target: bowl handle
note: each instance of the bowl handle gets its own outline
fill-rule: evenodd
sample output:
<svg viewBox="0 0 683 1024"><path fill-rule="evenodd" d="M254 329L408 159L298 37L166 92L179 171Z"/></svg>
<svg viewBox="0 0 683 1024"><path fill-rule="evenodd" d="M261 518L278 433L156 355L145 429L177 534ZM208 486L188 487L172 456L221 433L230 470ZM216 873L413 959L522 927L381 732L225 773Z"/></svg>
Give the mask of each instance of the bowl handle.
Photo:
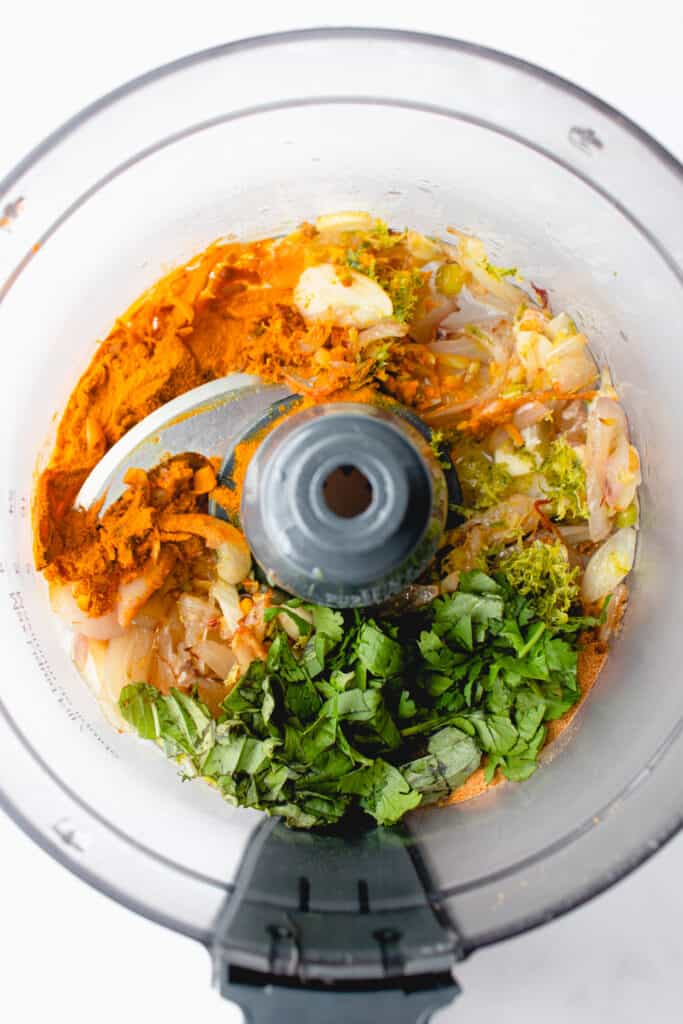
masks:
<svg viewBox="0 0 683 1024"><path fill-rule="evenodd" d="M428 893L433 891L415 839L404 827L378 828L350 835L301 832L286 828L280 821L268 821L257 829L246 851L232 891L218 917L212 948L214 983L224 997L238 1004L252 1024L343 1024L390 1021L394 1024L424 1024L437 1009L447 1006L460 991L451 968L464 955L457 931Z"/></svg>

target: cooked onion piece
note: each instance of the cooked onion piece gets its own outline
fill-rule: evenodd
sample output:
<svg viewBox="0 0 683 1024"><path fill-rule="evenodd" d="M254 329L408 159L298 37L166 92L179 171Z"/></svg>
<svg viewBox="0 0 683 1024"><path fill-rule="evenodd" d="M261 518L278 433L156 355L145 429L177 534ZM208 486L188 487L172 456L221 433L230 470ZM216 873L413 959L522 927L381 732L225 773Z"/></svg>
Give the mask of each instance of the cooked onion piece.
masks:
<svg viewBox="0 0 683 1024"><path fill-rule="evenodd" d="M634 562L636 543L636 530L631 527L625 527L612 534L592 555L585 570L582 585L582 598L586 604L592 604L613 593L631 570Z"/></svg>

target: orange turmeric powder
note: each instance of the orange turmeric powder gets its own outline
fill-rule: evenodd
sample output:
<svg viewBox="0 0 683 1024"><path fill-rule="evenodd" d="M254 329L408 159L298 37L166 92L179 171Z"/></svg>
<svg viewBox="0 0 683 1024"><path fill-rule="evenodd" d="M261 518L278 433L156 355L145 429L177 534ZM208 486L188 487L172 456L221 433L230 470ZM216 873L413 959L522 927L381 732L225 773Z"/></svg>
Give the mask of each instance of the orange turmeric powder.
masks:
<svg viewBox="0 0 683 1024"><path fill-rule="evenodd" d="M159 501L154 489L160 476L177 473L183 487L175 493L173 512L202 512L209 494L234 518L238 512L244 475L259 439L250 439L238 447L235 458L234 490L214 485L215 464L173 460L158 475L131 476L128 491L100 520L98 508L79 510L72 508L83 482L108 449L143 418L173 398L208 381L239 371L254 374L268 383L285 382L309 402L377 399L380 392L414 408L427 420L450 426L440 416L450 403L468 402L478 386L456 378L425 344L404 336L364 343L362 331L325 321L307 322L294 304L294 290L304 269L323 260L346 266L349 252L345 244L331 243L309 224L285 238L250 242L218 242L153 285L118 319L74 389L61 418L50 460L36 482L33 505L35 562L50 580L73 585L83 608L96 615L111 607L116 587L151 558L158 558L160 544L178 544L188 551L202 542L158 527ZM416 264L403 235L380 234L369 265L404 281ZM504 414L506 419L523 399L502 399L471 409L466 427L476 432ZM429 314L430 299L424 294L429 272L419 271L421 291L415 315ZM373 242L360 238L357 251L367 261Z"/></svg>
<svg viewBox="0 0 683 1024"><path fill-rule="evenodd" d="M78 560L83 577L102 569L90 539L95 515L75 517L69 514L82 483L106 451L140 420L171 399L207 381L238 371L256 374L270 382L282 381L289 372L311 373L312 354L327 343L344 344L349 332L323 323L307 326L292 304L292 292L304 265L304 247L285 240L277 245L269 240L247 244L232 243L211 245L188 267L178 268L156 283L117 321L73 391L60 421L50 461L37 482L33 505L35 561L38 569L49 569L48 575L62 579L67 549L73 573Z"/></svg>
<svg viewBox="0 0 683 1024"><path fill-rule="evenodd" d="M424 356L425 347L397 341L392 345L392 368L379 363L371 351L359 346L357 330L324 322L306 323L293 303L293 290L304 268L323 259L344 264L345 247L322 241L313 226L304 224L298 231L281 240L267 239L249 243L215 242L190 262L160 279L118 319L74 389L59 424L52 454L37 482L33 505L35 562L52 577L62 578L68 561L71 575L78 570L83 577L101 571L100 547L91 542L96 515L74 517L70 511L86 477L109 448L135 424L169 400L212 379L238 371L255 374L267 382L285 381L314 401L328 399L341 391L379 385L419 408L426 395L432 403L436 381L433 373L412 374L418 348ZM392 271L410 267L413 259L400 238L382 254ZM430 388L415 387L410 378L426 381Z"/></svg>
<svg viewBox="0 0 683 1024"><path fill-rule="evenodd" d="M52 547L55 555L45 569L46 578L53 582L70 584L78 605L93 616L105 614L113 608L121 585L138 575L144 567L159 563L161 544L171 541L175 554L181 556L174 571L183 574L182 564L203 554L203 543L190 534L177 533L172 537L164 533L164 522L171 515L194 513L205 508L207 496L196 494L193 485L195 473L202 471L209 462L198 454L184 454L163 462L148 473L138 469L126 474L127 490L100 516L102 501L88 509L70 508L53 523Z"/></svg>
<svg viewBox="0 0 683 1024"><path fill-rule="evenodd" d="M234 456L234 464L232 475L233 487L221 486L214 489L212 496L218 505L228 513L231 517L236 518L239 514L242 492L247 469L252 457L262 441L264 435L260 434L255 437L244 441L236 446Z"/></svg>

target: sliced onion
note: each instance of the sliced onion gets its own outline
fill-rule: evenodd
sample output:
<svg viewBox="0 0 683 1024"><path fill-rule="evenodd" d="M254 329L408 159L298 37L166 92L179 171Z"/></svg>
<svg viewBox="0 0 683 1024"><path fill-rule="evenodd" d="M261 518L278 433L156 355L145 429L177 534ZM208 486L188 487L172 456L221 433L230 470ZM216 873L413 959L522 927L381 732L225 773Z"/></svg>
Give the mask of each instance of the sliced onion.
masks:
<svg viewBox="0 0 683 1024"><path fill-rule="evenodd" d="M449 538L455 546L449 557L449 567L453 569L467 570L475 568L480 562L482 552L493 547L497 548L510 542L536 528L539 522L539 515L533 499L528 495L517 493L495 506L470 518L467 522L452 532Z"/></svg>
<svg viewBox="0 0 683 1024"><path fill-rule="evenodd" d="M460 576L460 572L456 570L448 574L441 582L440 586L443 593L453 593L458 589Z"/></svg>
<svg viewBox="0 0 683 1024"><path fill-rule="evenodd" d="M550 409L544 404L535 400L526 403L518 408L513 415L512 420L513 425L520 431L536 425L552 415Z"/></svg>
<svg viewBox="0 0 683 1024"><path fill-rule="evenodd" d="M95 662L97 675L103 697L113 704L117 703L122 688L130 682L147 681L153 654L153 631L139 627L130 627L124 634L109 641L102 657L95 656Z"/></svg>
<svg viewBox="0 0 683 1024"><path fill-rule="evenodd" d="M411 338L424 345L434 339L437 329L447 316L459 308L456 298L442 300L433 308L411 322L410 331Z"/></svg>
<svg viewBox="0 0 683 1024"><path fill-rule="evenodd" d="M240 670L245 671L253 660L265 660L267 652L263 644L248 627L243 626L238 629L233 638L231 644L232 650L237 660Z"/></svg>
<svg viewBox="0 0 683 1024"><path fill-rule="evenodd" d="M600 627L598 633L598 640L604 644L608 643L611 638L618 630L622 620L628 600L628 588L626 584L622 582L616 587L608 604L605 621ZM599 607L594 610L599 613Z"/></svg>
<svg viewBox="0 0 683 1024"><path fill-rule="evenodd" d="M223 701L230 691L224 682L208 678L200 679L197 680L198 695L200 700L207 706L214 717L218 717L221 714Z"/></svg>
<svg viewBox="0 0 683 1024"><path fill-rule="evenodd" d="M230 639L235 631L243 615L240 605L238 592L235 586L226 583L220 579L210 587L209 597L218 604L222 615L221 634L224 639Z"/></svg>
<svg viewBox="0 0 683 1024"><path fill-rule="evenodd" d="M554 347L547 357L546 365L547 371L551 379L562 391L570 393L585 388L594 383L598 375L597 367L593 358L587 347L587 339L582 335L574 335L567 340Z"/></svg>
<svg viewBox="0 0 683 1024"><path fill-rule="evenodd" d="M558 524L557 528L567 544L573 546L586 542L590 540L590 534L588 522L568 525Z"/></svg>
<svg viewBox="0 0 683 1024"><path fill-rule="evenodd" d="M525 370L528 384L533 385L537 376L546 369L547 360L552 349L552 343L540 332L533 330L526 330L515 328L516 349L518 357Z"/></svg>
<svg viewBox="0 0 683 1024"><path fill-rule="evenodd" d="M178 607L180 618L185 630L185 644L189 647L193 647L206 637L208 630L217 624L219 616L214 601L209 601L191 594L183 593L178 600Z"/></svg>
<svg viewBox="0 0 683 1024"><path fill-rule="evenodd" d="M502 383L491 386L480 393L466 400L459 401L443 404L433 411L423 414L423 418L429 425L434 424L445 427L456 426L461 419L463 413L480 404L495 398L502 387Z"/></svg>
<svg viewBox="0 0 683 1024"><path fill-rule="evenodd" d="M89 640L83 633L76 633L74 637L72 651L72 656L74 663L80 672L84 671L89 654Z"/></svg>
<svg viewBox="0 0 683 1024"><path fill-rule="evenodd" d="M489 350L475 338L465 335L439 340L429 343L428 348L437 355L448 355L460 357L469 360L476 360L482 362L490 362L492 357Z"/></svg>
<svg viewBox="0 0 683 1024"><path fill-rule="evenodd" d="M226 678L236 663L236 658L230 646L213 640L203 640L193 646L192 651L197 657L204 664L216 675L222 679Z"/></svg>
<svg viewBox="0 0 683 1024"><path fill-rule="evenodd" d="M612 593L632 569L635 554L636 540L636 531L631 527L626 527L617 531L604 542L591 557L585 569L582 584L582 598L586 604L592 604Z"/></svg>
<svg viewBox="0 0 683 1024"><path fill-rule="evenodd" d="M408 333L408 329L407 325L391 318L387 318L374 325L359 332L358 337L358 342L363 346L367 344L389 338L398 338L403 337Z"/></svg>
<svg viewBox="0 0 683 1024"><path fill-rule="evenodd" d="M129 626L137 614L143 607L152 595L162 586L175 564L176 555L172 548L163 548L157 561L149 560L138 576L120 586L119 590L117 608L118 619L122 627Z"/></svg>
<svg viewBox="0 0 683 1024"><path fill-rule="evenodd" d="M437 425L445 427L455 426L462 418L462 414L475 406L482 400L480 396L475 396L470 399L443 404L436 409L423 414L423 418L429 425Z"/></svg>
<svg viewBox="0 0 683 1024"><path fill-rule="evenodd" d="M410 253L415 259L424 264L438 259L442 255L443 251L442 245L421 234L421 233L408 229L405 242L406 247Z"/></svg>
<svg viewBox="0 0 683 1024"><path fill-rule="evenodd" d="M627 507L633 501L640 478L640 468L637 453L629 444L628 426L624 412L619 403L614 399L601 395L592 404L588 415L586 445L586 478L589 519L592 540L597 541L604 539L609 532L614 512Z"/></svg>
<svg viewBox="0 0 683 1024"><path fill-rule="evenodd" d="M523 494L513 494L510 498L470 519L468 523L493 529L498 540L497 530L502 530L506 535L511 530L525 533L534 528L538 522L538 514L534 506L534 500Z"/></svg>
<svg viewBox="0 0 683 1024"><path fill-rule="evenodd" d="M474 280L484 289L492 306L513 314L523 302L529 302L528 297L522 289L516 287L509 282L496 277L485 269L486 253L484 245L479 239L462 236L458 244L459 260L461 264L471 275Z"/></svg>
<svg viewBox="0 0 683 1024"><path fill-rule="evenodd" d="M248 546L237 543L227 542L219 546L217 550L217 561L216 570L219 578L228 584L239 584L247 577L251 569L251 554Z"/></svg>
<svg viewBox="0 0 683 1024"><path fill-rule="evenodd" d="M178 677L169 664L158 655L153 659L150 674L150 683L155 686L163 693L167 693L172 689L178 687Z"/></svg>
<svg viewBox="0 0 683 1024"><path fill-rule="evenodd" d="M167 619L155 632L155 649L157 657L156 662L156 678L151 681L166 692L169 687L186 686L196 681L196 674L192 658L187 648L187 640L185 628L180 618L178 609L176 606Z"/></svg>
<svg viewBox="0 0 683 1024"><path fill-rule="evenodd" d="M122 635L124 630L119 621L115 611L99 617L90 616L84 611L80 609L71 591L71 587L67 584L51 584L49 593L52 611L72 630L94 640L108 640Z"/></svg>
<svg viewBox="0 0 683 1024"><path fill-rule="evenodd" d="M610 513L605 502L605 486L607 462L610 455L614 432L614 423L619 411L617 403L605 397L599 397L592 404L589 412L587 424L586 459L586 488L591 540L596 541L602 540L610 533Z"/></svg>
<svg viewBox="0 0 683 1024"><path fill-rule="evenodd" d="M265 612L270 605L271 601L271 594L268 592L257 594L253 599L253 605L245 617L244 622L245 627L260 641L264 639L267 626L265 619Z"/></svg>
<svg viewBox="0 0 683 1024"><path fill-rule="evenodd" d="M491 315L484 304L471 302L467 302L460 296L458 310L446 316L440 324L440 330L454 333L461 332L467 325L475 325L486 331L491 330L500 320L500 315Z"/></svg>
<svg viewBox="0 0 683 1024"><path fill-rule="evenodd" d="M321 234L333 232L371 231L376 221L371 214L365 211L340 211L335 213L325 214L318 216L315 221L315 226Z"/></svg>
<svg viewBox="0 0 683 1024"><path fill-rule="evenodd" d="M277 617L278 622L290 638L295 641L299 640L301 636L301 631L297 621L288 613L286 605ZM311 612L304 608L292 609L293 614L299 619L311 625L313 622L313 616Z"/></svg>
<svg viewBox="0 0 683 1024"><path fill-rule="evenodd" d="M584 445L586 441L586 431L588 412L588 407L585 400L574 400L564 405L556 416L557 429L567 442L574 445Z"/></svg>
<svg viewBox="0 0 683 1024"><path fill-rule="evenodd" d="M174 600L169 594L161 594L158 592L149 599L135 616L133 623L137 625L152 629L167 618Z"/></svg>
<svg viewBox="0 0 683 1024"><path fill-rule="evenodd" d="M500 319L497 323L488 330L483 332L484 336L481 341L489 350L495 361L501 363L508 364L513 354L515 347L515 340L509 322L504 319Z"/></svg>
<svg viewBox="0 0 683 1024"><path fill-rule="evenodd" d="M605 494L608 504L617 511L622 511L629 507L635 498L637 488L641 481L640 462L637 450L628 443L627 437L622 436L614 452L607 463L605 478Z"/></svg>
<svg viewBox="0 0 683 1024"><path fill-rule="evenodd" d="M443 404L432 411L423 414L423 419L430 424L436 424L444 427L455 426L462 417L462 413L476 406L482 405L495 399L505 385L508 366L504 365L494 381L477 394L467 399Z"/></svg>

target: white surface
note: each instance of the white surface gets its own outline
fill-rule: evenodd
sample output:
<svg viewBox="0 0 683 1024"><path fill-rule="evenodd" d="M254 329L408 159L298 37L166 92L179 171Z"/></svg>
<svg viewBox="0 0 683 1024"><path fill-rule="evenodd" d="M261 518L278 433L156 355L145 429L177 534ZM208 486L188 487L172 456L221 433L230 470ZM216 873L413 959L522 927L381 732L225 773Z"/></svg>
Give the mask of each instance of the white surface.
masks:
<svg viewBox="0 0 683 1024"><path fill-rule="evenodd" d="M0 176L50 130L90 100L142 71L188 52L242 36L317 24L374 24L450 34L507 51L540 64L588 88L639 122L679 157L683 157L683 123L680 112L683 78L680 49L683 27L683 8L672 0L650 0L646 7L617 0L575 0L562 6L542 0L490 1L485 4L346 1L338 6L293 0L239 7L228 0L129 2L106 5L66 0L53 4L29 1L2 16ZM237 1022L240 1015L209 990L209 958L200 946L140 919L79 882L35 847L10 821L0 815L0 847L2 851L0 961L2 965L1 1018L18 1024L52 1016L77 1024L151 1020ZM662 1024L681 1020L680 971L683 958L682 836L644 867L586 907L527 936L481 952L456 971L467 995L438 1024L463 1017L470 1024L502 1019L508 1024L634 1022L645 1019Z"/></svg>

